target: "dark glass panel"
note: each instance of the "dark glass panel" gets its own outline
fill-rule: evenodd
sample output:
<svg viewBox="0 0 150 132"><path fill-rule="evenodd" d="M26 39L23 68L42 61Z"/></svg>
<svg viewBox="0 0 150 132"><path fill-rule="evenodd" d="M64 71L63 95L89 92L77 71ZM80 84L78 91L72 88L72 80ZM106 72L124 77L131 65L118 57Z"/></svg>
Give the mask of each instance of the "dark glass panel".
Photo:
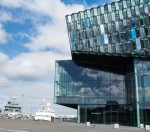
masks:
<svg viewBox="0 0 150 132"><path fill-rule="evenodd" d="M75 64L74 71L75 75L74 76L74 81L80 80L79 81L85 80L85 69L80 67L77 67Z"/></svg>
<svg viewBox="0 0 150 132"><path fill-rule="evenodd" d="M99 91L97 90L97 81L86 81L86 86L85 86L85 95L90 97L90 96L97 96L97 95L100 95L97 92ZM92 103L93 104L94 102ZM97 101L96 104L97 104ZM93 100L94 101L94 100Z"/></svg>
<svg viewBox="0 0 150 132"><path fill-rule="evenodd" d="M108 5L106 3L104 6L104 12L107 13L108 11Z"/></svg>
<svg viewBox="0 0 150 132"><path fill-rule="evenodd" d="M122 10L123 8L123 1L121 1L123 0L119 1L119 9Z"/></svg>
<svg viewBox="0 0 150 132"><path fill-rule="evenodd" d="M78 97L86 95L85 94L85 84L83 83L86 83L81 81L78 81L74 82L74 96Z"/></svg>
<svg viewBox="0 0 150 132"><path fill-rule="evenodd" d="M145 102L150 102L150 75L144 75L143 78L144 83L145 97Z"/></svg>
<svg viewBox="0 0 150 132"><path fill-rule="evenodd" d="M143 61L143 71L146 75L146 73L150 73L150 61Z"/></svg>
<svg viewBox="0 0 150 132"><path fill-rule="evenodd" d="M97 79L97 77L98 71L93 69L86 69L85 73L86 71L86 78L84 79L88 80L91 80L96 81Z"/></svg>
<svg viewBox="0 0 150 132"><path fill-rule="evenodd" d="M120 74L115 73L111 73L111 80L124 80L125 76Z"/></svg>
<svg viewBox="0 0 150 132"><path fill-rule="evenodd" d="M101 14L101 10L100 7L101 6L97 7L97 14L100 15Z"/></svg>
<svg viewBox="0 0 150 132"><path fill-rule="evenodd" d="M142 61L138 60L135 60L135 73L143 73L143 68Z"/></svg>
<svg viewBox="0 0 150 132"><path fill-rule="evenodd" d="M111 89L111 101L115 101L119 103L117 104L125 104L125 94L124 85L124 81L111 81L111 87L110 85Z"/></svg>
<svg viewBox="0 0 150 132"><path fill-rule="evenodd" d="M107 101L111 100L110 99L110 89L111 91L110 86L110 81L98 81L97 84L98 92L99 96L103 97L103 99L105 99Z"/></svg>
<svg viewBox="0 0 150 132"><path fill-rule="evenodd" d="M115 2L112 2L111 5L112 12L114 12L116 10L115 7Z"/></svg>

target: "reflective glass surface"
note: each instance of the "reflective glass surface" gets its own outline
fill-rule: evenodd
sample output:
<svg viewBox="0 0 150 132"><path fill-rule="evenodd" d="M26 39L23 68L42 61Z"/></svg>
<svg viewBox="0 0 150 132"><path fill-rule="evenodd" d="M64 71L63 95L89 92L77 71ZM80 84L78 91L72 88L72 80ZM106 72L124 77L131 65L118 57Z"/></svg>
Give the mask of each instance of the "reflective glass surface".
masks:
<svg viewBox="0 0 150 132"><path fill-rule="evenodd" d="M82 12L75 13L66 16L66 20L70 39L71 51L73 53L80 53L85 52L93 54L97 54L101 53L105 55L109 55L106 53L110 53L111 55L116 54L114 55L121 56L123 53L125 58L127 56L138 57L136 56L143 57L149 57L150 55L146 52L150 52L149 50L150 46L149 42L150 40L149 34L150 34L149 26L150 22L149 15L150 7L148 2L144 0L121 0L117 2L114 2L89 9L85 10L84 13L84 17L82 20L80 16L82 16ZM102 47L106 48L108 44L112 44L113 43L109 42L107 36L112 36L112 38L114 38L114 34L117 34L117 41L114 41L114 45L115 49L119 49L118 45L122 45L124 46L128 43L128 47L132 47L130 48L125 48L120 53L120 50L116 50L115 52L111 50L101 50L94 52L96 51L91 50L91 48L96 48L96 46L94 45L88 44L89 42L85 40L85 44L81 43L80 44L80 39L84 40L85 38L81 35L81 31L78 35L83 37L78 38L75 37L78 36L76 31L79 31L84 30L85 32L94 28L98 31L94 30L99 33L94 33L94 35L89 35L88 38L99 37L101 41L96 41L97 45L105 45ZM145 46L141 46L141 39L144 39L143 40L147 39L147 42L143 41L143 45ZM124 32L124 37L121 37L121 42L118 36L122 36L122 32ZM135 46L133 47L132 43L135 43ZM83 45L81 49L79 45ZM87 45L89 45L88 49L86 44ZM75 34L72 32L75 31ZM144 43L149 43L147 44Z"/></svg>
<svg viewBox="0 0 150 132"><path fill-rule="evenodd" d="M150 122L150 113L149 115L150 109L150 61L148 60L138 60L136 59L134 63L135 63L135 77L136 77L138 82L136 86L138 90L139 97L140 109L140 122L145 124L149 124Z"/></svg>
<svg viewBox="0 0 150 132"><path fill-rule="evenodd" d="M109 65L102 67L98 62L98 66L88 67L86 62L83 61L81 65L77 65L78 59L76 63L70 60L66 61L56 61L55 85L55 103L66 105L76 108L78 107L78 112L80 116L79 122L85 122L89 121L92 123L102 123L107 124L118 123L124 125L137 126L141 123L146 124L150 124L150 60L149 62L150 54L150 18L149 14L150 10L150 2L147 0L121 0L119 1L115 1L109 4L106 4L69 15L66 15L66 20L72 55L87 54L95 54L98 56L108 56L114 58L118 56L121 57L128 57L131 59L123 70L114 68L115 67Z"/></svg>
<svg viewBox="0 0 150 132"><path fill-rule="evenodd" d="M77 66L74 62L70 60L71 61L57 61L56 64L55 88L55 99L56 103L61 103L80 104L106 104L107 101L115 101L119 103L117 104L125 104L126 100L125 93L125 75L122 73L109 69L106 70L102 68L103 69L95 69L85 68ZM82 101L78 101L78 99L81 99L82 97ZM68 100L64 100L69 97L70 99ZM59 102L60 100L61 98L61 102Z"/></svg>

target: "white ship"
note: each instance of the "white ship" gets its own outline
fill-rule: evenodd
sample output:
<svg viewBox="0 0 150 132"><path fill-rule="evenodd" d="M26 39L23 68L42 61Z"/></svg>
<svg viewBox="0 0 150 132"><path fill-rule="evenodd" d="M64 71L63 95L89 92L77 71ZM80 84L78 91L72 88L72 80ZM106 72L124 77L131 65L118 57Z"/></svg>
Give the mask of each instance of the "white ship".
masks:
<svg viewBox="0 0 150 132"><path fill-rule="evenodd" d="M46 103L45 100L46 99L43 99L41 107L38 113L37 111L35 114L35 120L41 120L48 121L52 121L52 117L55 117L55 113L53 109L50 107L50 103Z"/></svg>
<svg viewBox="0 0 150 132"><path fill-rule="evenodd" d="M10 99L10 102L9 100L5 106L3 113L4 116L10 118L16 116L20 116L20 115L22 111L21 112L21 107L19 103L17 102L15 97L14 97Z"/></svg>

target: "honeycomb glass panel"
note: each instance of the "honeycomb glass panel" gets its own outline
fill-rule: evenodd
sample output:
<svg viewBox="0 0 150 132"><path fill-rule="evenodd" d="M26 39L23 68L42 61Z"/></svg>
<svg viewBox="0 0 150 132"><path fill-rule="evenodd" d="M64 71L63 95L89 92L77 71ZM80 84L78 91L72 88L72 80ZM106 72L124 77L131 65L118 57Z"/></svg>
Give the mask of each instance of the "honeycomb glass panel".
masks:
<svg viewBox="0 0 150 132"><path fill-rule="evenodd" d="M100 6L101 12L101 14L104 14L104 6Z"/></svg>
<svg viewBox="0 0 150 132"><path fill-rule="evenodd" d="M131 0L131 6L135 6L135 0Z"/></svg>
<svg viewBox="0 0 150 132"><path fill-rule="evenodd" d="M97 8L97 14L100 15L101 14L101 10L100 6L98 7Z"/></svg>
<svg viewBox="0 0 150 132"><path fill-rule="evenodd" d="M116 53L116 47L113 43L111 46L111 48L113 53Z"/></svg>
<svg viewBox="0 0 150 132"><path fill-rule="evenodd" d="M140 4L140 0L135 0L135 5L139 5Z"/></svg>
<svg viewBox="0 0 150 132"><path fill-rule="evenodd" d="M131 0L126 0L127 2L127 7L129 8L131 5Z"/></svg>
<svg viewBox="0 0 150 132"><path fill-rule="evenodd" d="M126 0L122 0L123 2L123 8L127 8L127 4Z"/></svg>
<svg viewBox="0 0 150 132"><path fill-rule="evenodd" d="M121 1L123 0L119 1L119 9L122 10L123 8L123 1Z"/></svg>
<svg viewBox="0 0 150 132"><path fill-rule="evenodd" d="M71 15L66 15L66 20L67 24L69 22L71 22Z"/></svg>
<svg viewBox="0 0 150 132"><path fill-rule="evenodd" d="M139 8L137 5L135 8L136 16L139 16L140 15Z"/></svg>
<svg viewBox="0 0 150 132"><path fill-rule="evenodd" d="M112 21L115 21L115 12L112 12L111 16L112 14Z"/></svg>
<svg viewBox="0 0 150 132"><path fill-rule="evenodd" d="M103 5L82 11L77 12L70 15L66 15L67 28L68 30L70 44L71 50L75 53L82 50L90 52L93 54L100 52L105 53L109 53L113 52L112 48L113 46L111 45L114 45L115 52L113 53L117 53L117 56L120 56L120 52L127 53L124 57L129 56L127 55L134 57L137 53L139 57L140 56L149 56L150 54L149 48L150 44L149 36L150 32L150 26L149 28L150 20L149 12L150 8L150 4L148 1L142 0L122 0L120 1L114 1L114 2Z"/></svg>
<svg viewBox="0 0 150 132"><path fill-rule="evenodd" d="M90 18L88 18L86 19L87 25L87 27L90 28L91 24Z"/></svg>
<svg viewBox="0 0 150 132"><path fill-rule="evenodd" d="M80 21L81 19L81 13L79 11L77 14L77 20Z"/></svg>
<svg viewBox="0 0 150 132"><path fill-rule="evenodd" d="M101 34L105 33L104 26L105 25L100 25Z"/></svg>
<svg viewBox="0 0 150 132"><path fill-rule="evenodd" d="M148 5L144 5L144 13L149 14L149 12Z"/></svg>
<svg viewBox="0 0 150 132"><path fill-rule="evenodd" d="M115 2L112 2L111 5L112 12L114 12L116 10L115 6Z"/></svg>
<svg viewBox="0 0 150 132"><path fill-rule="evenodd" d="M119 11L119 18L122 19L123 19L123 15L122 11L123 10Z"/></svg>
<svg viewBox="0 0 150 132"><path fill-rule="evenodd" d="M133 18L136 14L135 9L135 8L136 7L131 7L131 14Z"/></svg>
<svg viewBox="0 0 150 132"><path fill-rule="evenodd" d="M127 17L130 18L131 18L131 11L129 7L127 10Z"/></svg>
<svg viewBox="0 0 150 132"><path fill-rule="evenodd" d="M104 45L105 41L104 43L104 34L101 34L100 37L100 44L103 45Z"/></svg>
<svg viewBox="0 0 150 132"><path fill-rule="evenodd" d="M145 37L145 32L144 27L140 27L140 37Z"/></svg>
<svg viewBox="0 0 150 132"><path fill-rule="evenodd" d="M108 11L108 4L105 4L104 7L104 12L107 13Z"/></svg>
<svg viewBox="0 0 150 132"><path fill-rule="evenodd" d="M105 22L103 13L102 15L101 13L100 18L101 24L104 24Z"/></svg>
<svg viewBox="0 0 150 132"><path fill-rule="evenodd" d="M112 17L111 13L108 13L107 15L108 19L108 23L110 23L112 21Z"/></svg>
<svg viewBox="0 0 150 132"><path fill-rule="evenodd" d="M134 27L133 29L132 27L131 32L132 39L136 39L136 31Z"/></svg>
<svg viewBox="0 0 150 132"><path fill-rule="evenodd" d="M127 10L125 9L123 9L123 17L126 18L127 18Z"/></svg>

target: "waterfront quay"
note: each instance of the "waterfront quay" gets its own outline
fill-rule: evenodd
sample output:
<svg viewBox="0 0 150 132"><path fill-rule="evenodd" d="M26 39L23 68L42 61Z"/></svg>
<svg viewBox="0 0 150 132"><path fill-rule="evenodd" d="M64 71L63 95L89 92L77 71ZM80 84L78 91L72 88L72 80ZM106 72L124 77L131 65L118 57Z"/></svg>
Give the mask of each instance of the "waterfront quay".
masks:
<svg viewBox="0 0 150 132"><path fill-rule="evenodd" d="M5 119L0 119L0 132L136 132L145 131L144 127L143 129L135 127L120 126L120 127L115 129L114 130L113 125L109 125L91 124L90 126L86 126L86 124L82 124L65 122L51 122L39 121L27 120L23 120Z"/></svg>

